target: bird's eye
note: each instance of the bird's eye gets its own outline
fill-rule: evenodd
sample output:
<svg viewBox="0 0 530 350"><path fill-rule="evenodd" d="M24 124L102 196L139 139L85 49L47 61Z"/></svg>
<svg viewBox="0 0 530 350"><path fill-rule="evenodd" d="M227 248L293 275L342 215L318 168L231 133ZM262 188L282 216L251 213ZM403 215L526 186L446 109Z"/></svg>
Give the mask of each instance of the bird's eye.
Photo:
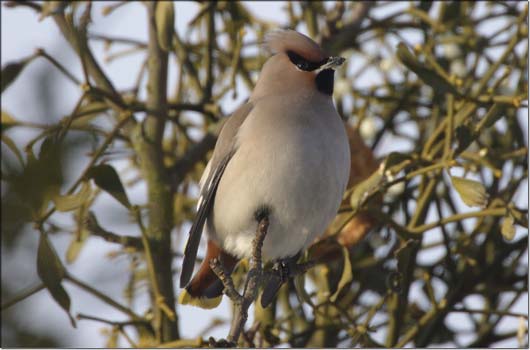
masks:
<svg viewBox="0 0 530 350"><path fill-rule="evenodd" d="M305 71L308 70L309 66L308 62L304 61L302 61L296 64L298 68Z"/></svg>
<svg viewBox="0 0 530 350"><path fill-rule="evenodd" d="M319 67L318 63L314 63L309 61L305 59L301 56L297 54L292 51L287 51L287 54L291 62L297 67L301 70L306 71L312 71L318 68Z"/></svg>

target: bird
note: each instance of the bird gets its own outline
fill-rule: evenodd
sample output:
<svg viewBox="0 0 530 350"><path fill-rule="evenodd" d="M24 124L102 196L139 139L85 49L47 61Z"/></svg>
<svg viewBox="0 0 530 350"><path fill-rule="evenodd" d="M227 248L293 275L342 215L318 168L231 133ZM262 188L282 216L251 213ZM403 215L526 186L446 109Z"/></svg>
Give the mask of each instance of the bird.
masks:
<svg viewBox="0 0 530 350"><path fill-rule="evenodd" d="M200 189L196 215L191 228L185 249L180 278L180 287L184 288L179 297L179 303L214 309L222 300L223 284L209 266L210 260L217 258L229 274L241 259L250 257L259 219L266 215L270 223L261 250L264 261L291 261L307 248L326 228L336 215L349 179L350 165L350 148L344 124L333 103L334 72L346 59L327 55L314 40L292 29L277 29L266 34L264 44L271 54L264 64L250 97L226 120L220 132L210 159L199 182ZM204 230L207 236L207 248L205 257L196 274L192 277L199 244Z"/></svg>

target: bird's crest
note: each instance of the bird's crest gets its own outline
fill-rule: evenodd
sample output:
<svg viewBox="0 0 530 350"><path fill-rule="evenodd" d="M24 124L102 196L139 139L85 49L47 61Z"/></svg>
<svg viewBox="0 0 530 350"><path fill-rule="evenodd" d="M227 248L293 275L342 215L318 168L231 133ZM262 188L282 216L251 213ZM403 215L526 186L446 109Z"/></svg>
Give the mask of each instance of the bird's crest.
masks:
<svg viewBox="0 0 530 350"><path fill-rule="evenodd" d="M277 29L266 34L264 42L266 48L273 54L283 52L292 51L308 60L316 62L320 61L326 57L325 53L321 49L318 44L308 37L293 30L287 29Z"/></svg>

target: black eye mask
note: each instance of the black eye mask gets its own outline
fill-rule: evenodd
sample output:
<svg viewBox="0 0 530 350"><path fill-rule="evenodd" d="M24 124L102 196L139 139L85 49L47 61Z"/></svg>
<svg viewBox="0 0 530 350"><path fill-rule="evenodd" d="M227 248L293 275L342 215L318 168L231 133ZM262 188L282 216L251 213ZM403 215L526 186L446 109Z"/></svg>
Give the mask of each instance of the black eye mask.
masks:
<svg viewBox="0 0 530 350"><path fill-rule="evenodd" d="M313 71L317 69L327 62L327 58L319 62L312 62L305 59L301 56L297 54L292 51L287 51L287 54L291 62L295 65L301 70L306 71Z"/></svg>

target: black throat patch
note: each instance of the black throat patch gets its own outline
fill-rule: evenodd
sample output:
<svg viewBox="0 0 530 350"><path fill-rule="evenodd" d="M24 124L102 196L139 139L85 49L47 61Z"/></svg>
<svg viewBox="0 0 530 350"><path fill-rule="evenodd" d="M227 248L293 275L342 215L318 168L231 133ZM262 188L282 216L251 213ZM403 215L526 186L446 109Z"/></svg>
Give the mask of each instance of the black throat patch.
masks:
<svg viewBox="0 0 530 350"><path fill-rule="evenodd" d="M315 81L318 90L323 93L330 96L333 94L334 82L334 70L332 69L325 69L317 74Z"/></svg>

